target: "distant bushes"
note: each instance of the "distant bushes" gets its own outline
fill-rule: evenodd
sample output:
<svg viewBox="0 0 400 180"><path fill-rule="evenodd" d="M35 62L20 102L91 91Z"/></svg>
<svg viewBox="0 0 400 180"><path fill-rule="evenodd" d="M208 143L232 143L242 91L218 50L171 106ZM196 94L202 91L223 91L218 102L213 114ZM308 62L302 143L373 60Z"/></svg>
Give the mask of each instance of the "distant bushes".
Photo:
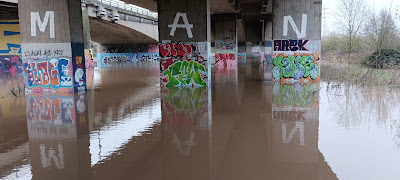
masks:
<svg viewBox="0 0 400 180"><path fill-rule="evenodd" d="M391 49L384 49L380 51L377 51L373 53L367 57L362 61L362 65L368 67L379 69L386 69L395 67L400 65L400 51L395 50Z"/></svg>

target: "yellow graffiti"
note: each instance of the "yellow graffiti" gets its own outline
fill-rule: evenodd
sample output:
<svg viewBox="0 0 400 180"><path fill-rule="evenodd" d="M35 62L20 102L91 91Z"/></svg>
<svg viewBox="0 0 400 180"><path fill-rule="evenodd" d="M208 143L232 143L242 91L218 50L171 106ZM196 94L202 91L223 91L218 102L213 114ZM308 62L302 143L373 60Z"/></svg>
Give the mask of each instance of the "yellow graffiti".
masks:
<svg viewBox="0 0 400 180"><path fill-rule="evenodd" d="M5 21L0 21L0 56L3 55L21 55L20 51L21 45L20 34L20 27L18 23L20 21L16 20L9 20Z"/></svg>

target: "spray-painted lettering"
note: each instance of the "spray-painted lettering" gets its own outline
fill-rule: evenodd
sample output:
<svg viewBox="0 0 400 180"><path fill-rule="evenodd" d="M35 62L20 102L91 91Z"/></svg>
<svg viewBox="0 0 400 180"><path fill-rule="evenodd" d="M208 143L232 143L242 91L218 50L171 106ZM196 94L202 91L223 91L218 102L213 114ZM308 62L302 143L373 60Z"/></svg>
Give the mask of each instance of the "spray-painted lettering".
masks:
<svg viewBox="0 0 400 180"><path fill-rule="evenodd" d="M308 40L297 40L289 39L287 40L274 40L274 51L308 51L308 49L304 46L310 41Z"/></svg>

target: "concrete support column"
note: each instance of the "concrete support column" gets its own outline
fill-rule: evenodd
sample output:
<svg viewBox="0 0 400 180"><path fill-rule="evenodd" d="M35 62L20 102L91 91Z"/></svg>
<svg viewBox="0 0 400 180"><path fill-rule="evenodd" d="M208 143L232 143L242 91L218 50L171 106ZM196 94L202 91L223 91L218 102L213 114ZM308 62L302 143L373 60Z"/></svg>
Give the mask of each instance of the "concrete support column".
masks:
<svg viewBox="0 0 400 180"><path fill-rule="evenodd" d="M88 11L87 5L84 3L82 3L82 18L83 32L84 48L86 71L86 77L87 89L89 90L93 90L94 88L94 62L92 45L91 41L90 26Z"/></svg>
<svg viewBox="0 0 400 180"><path fill-rule="evenodd" d="M322 5L321 1L305 0L301 1L281 0L273 3L273 21L274 25L273 32L273 36L274 42L273 46L274 50L274 57L273 62L274 66L272 75L275 81L279 81L282 83L296 83L296 82L308 84L314 83L319 83L320 77L320 62L321 40L321 21ZM288 7L297 7L295 8L286 8Z"/></svg>
<svg viewBox="0 0 400 180"><path fill-rule="evenodd" d="M229 19L225 18L223 20L215 22L215 57L216 65L215 63L216 72L231 73L236 73L237 65L237 54L238 48L237 50L238 43L237 39L236 16L230 15L233 17Z"/></svg>
<svg viewBox="0 0 400 180"><path fill-rule="evenodd" d="M209 0L198 0L194 1L180 0L164 0L162 1L158 1L159 38L161 42L159 49L160 53L160 62L161 86L189 86L193 87L198 86L206 86L210 84L211 80L211 70L209 61L211 45L210 42L211 33L210 12L210 7Z"/></svg>
<svg viewBox="0 0 400 180"><path fill-rule="evenodd" d="M49 0L20 0L18 5L20 21L23 69L25 87L26 93L63 92L86 91L86 79L84 53L82 19L81 4L80 0L59 0L55 1Z"/></svg>

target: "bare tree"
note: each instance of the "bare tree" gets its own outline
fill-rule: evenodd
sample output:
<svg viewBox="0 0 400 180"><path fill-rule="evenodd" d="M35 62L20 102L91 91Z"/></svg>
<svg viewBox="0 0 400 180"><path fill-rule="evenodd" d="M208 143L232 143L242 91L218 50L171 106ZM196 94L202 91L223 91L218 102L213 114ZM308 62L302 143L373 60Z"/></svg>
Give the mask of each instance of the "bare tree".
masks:
<svg viewBox="0 0 400 180"><path fill-rule="evenodd" d="M380 53L382 49L395 49L392 47L396 47L397 43L398 31L393 17L390 11L388 10L382 9L379 14L373 13L372 15L367 22L368 22L365 27L365 32L367 39L368 43L373 46L374 50Z"/></svg>
<svg viewBox="0 0 400 180"><path fill-rule="evenodd" d="M336 20L341 29L343 30L347 39L346 46L346 50L349 54L349 58L351 57L351 53L355 51L359 40L359 36L361 32L363 26L369 15L369 12L367 4L365 0L338 0L337 8L334 14Z"/></svg>

